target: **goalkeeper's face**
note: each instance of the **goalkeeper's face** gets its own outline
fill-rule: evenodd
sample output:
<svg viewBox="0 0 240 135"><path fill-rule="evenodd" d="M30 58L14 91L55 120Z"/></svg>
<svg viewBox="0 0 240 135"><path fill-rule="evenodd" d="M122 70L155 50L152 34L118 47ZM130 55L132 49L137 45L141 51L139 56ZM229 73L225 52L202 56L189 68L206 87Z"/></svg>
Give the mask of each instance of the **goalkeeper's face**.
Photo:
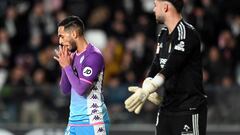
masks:
<svg viewBox="0 0 240 135"><path fill-rule="evenodd" d="M164 24L164 20L165 22L164 15L166 11L167 13L168 8L166 4L166 1L162 0L155 0L154 3L154 7L153 11L155 14L156 22L159 24Z"/></svg>
<svg viewBox="0 0 240 135"><path fill-rule="evenodd" d="M62 46L64 46L68 48L68 50L72 52L76 51L77 48L76 43L76 42L72 36L72 34L73 36L72 31L68 30L64 30L64 27L62 26L61 25L58 29L59 44Z"/></svg>

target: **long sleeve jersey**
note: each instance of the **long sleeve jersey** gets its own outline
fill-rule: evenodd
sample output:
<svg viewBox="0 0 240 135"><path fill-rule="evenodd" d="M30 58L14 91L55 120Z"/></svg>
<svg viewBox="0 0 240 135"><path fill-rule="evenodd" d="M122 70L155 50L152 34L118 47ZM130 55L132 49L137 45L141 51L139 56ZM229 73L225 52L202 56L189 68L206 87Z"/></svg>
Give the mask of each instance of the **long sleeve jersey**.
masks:
<svg viewBox="0 0 240 135"><path fill-rule="evenodd" d="M164 74L165 79L163 100L161 110L176 112L181 111L196 110L199 106L206 103L206 97L205 93L203 89L202 80L202 69L201 46L200 37L194 27L182 20L180 20L171 34L169 34L167 27L163 27L158 37L158 44L155 57L152 64L149 74L150 77L154 77L158 73Z"/></svg>
<svg viewBox="0 0 240 135"><path fill-rule="evenodd" d="M60 86L62 93L67 94L71 94L70 111L69 120L69 124L79 124L84 126L89 125L100 124L105 123L109 123L109 120L106 106L105 106L103 97L102 92L102 88L104 69L104 61L103 57L101 53L97 48L90 44L88 46L84 52L80 53L76 52L72 54L73 58L73 64L66 67L62 69L62 73L60 82Z"/></svg>

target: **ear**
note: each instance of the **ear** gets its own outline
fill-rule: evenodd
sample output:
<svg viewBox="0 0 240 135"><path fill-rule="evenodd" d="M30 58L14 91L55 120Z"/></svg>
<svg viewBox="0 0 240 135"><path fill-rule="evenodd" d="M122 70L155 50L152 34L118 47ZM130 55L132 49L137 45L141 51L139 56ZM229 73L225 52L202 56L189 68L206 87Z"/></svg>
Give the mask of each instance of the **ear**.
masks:
<svg viewBox="0 0 240 135"><path fill-rule="evenodd" d="M169 10L169 6L168 3L164 3L163 10L165 12L167 12Z"/></svg>
<svg viewBox="0 0 240 135"><path fill-rule="evenodd" d="M71 33L72 37L73 38L77 38L77 33L74 29Z"/></svg>

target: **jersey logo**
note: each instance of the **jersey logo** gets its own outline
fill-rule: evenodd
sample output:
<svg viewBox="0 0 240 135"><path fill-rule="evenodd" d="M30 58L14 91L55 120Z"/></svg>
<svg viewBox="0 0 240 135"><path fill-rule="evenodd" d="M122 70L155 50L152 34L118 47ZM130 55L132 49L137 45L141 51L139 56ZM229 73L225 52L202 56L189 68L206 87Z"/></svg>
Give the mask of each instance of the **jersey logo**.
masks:
<svg viewBox="0 0 240 135"><path fill-rule="evenodd" d="M189 126L185 124L183 128L183 132L181 132L181 135L193 135L193 133L194 132L190 131L190 127Z"/></svg>
<svg viewBox="0 0 240 135"><path fill-rule="evenodd" d="M160 64L161 68L164 68L165 65L167 61L168 60L164 58L160 58Z"/></svg>
<svg viewBox="0 0 240 135"><path fill-rule="evenodd" d="M180 51L184 52L185 51L184 47L185 45L183 41L179 41L181 42L175 46L174 49Z"/></svg>
<svg viewBox="0 0 240 135"><path fill-rule="evenodd" d="M91 76L92 74L92 68L88 67L85 67L83 70L83 75L87 77Z"/></svg>
<svg viewBox="0 0 240 135"><path fill-rule="evenodd" d="M80 59L80 65L82 63L84 59L84 54Z"/></svg>
<svg viewBox="0 0 240 135"><path fill-rule="evenodd" d="M184 128L183 128L186 132L191 128L187 125L184 125Z"/></svg>

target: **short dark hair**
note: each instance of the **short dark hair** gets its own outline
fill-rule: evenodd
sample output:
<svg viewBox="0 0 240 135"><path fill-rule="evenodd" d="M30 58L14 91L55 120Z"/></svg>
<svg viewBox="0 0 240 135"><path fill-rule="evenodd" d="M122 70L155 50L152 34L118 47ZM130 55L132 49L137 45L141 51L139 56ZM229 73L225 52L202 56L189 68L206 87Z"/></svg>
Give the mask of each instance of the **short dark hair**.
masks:
<svg viewBox="0 0 240 135"><path fill-rule="evenodd" d="M63 26L65 30L71 28L77 28L78 30L78 34L79 32L80 36L84 34L84 28L85 30L83 21L78 17L76 16L69 16L67 17L63 20L60 22L59 21L58 27Z"/></svg>
<svg viewBox="0 0 240 135"><path fill-rule="evenodd" d="M168 1L173 4L178 13L182 13L181 12L183 8L184 4L183 0L165 0L163 1Z"/></svg>

